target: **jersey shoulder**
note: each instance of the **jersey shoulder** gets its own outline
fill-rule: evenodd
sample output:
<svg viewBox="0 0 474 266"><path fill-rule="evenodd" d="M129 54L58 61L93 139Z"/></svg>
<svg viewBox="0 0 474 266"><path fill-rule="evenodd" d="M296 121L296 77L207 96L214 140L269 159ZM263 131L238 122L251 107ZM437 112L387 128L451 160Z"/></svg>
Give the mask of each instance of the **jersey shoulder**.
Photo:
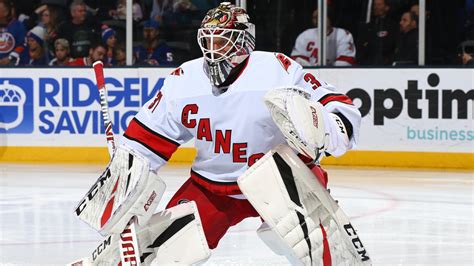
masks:
<svg viewBox="0 0 474 266"><path fill-rule="evenodd" d="M343 28L336 28L335 26L334 30L337 36L339 36L339 38L350 38L348 37L352 38L352 36L351 32Z"/></svg>
<svg viewBox="0 0 474 266"><path fill-rule="evenodd" d="M282 78L286 77L291 78L294 74L302 69L302 66L288 56L282 53L278 52L269 52L255 51L251 53L249 65L251 65L251 69L257 73L261 73L264 72L266 76L278 76Z"/></svg>
<svg viewBox="0 0 474 266"><path fill-rule="evenodd" d="M172 70L166 78L164 82L164 86L162 88L162 92L168 96L168 99L176 98L189 97L197 93L197 91L201 88L203 84L209 83L209 79L204 72L203 67L203 57L197 59L191 60L184 63L178 67Z"/></svg>
<svg viewBox="0 0 474 266"><path fill-rule="evenodd" d="M21 31L24 32L25 30L24 25L19 21L15 19L11 20L7 27L11 30Z"/></svg>
<svg viewBox="0 0 474 266"><path fill-rule="evenodd" d="M295 62L288 56L282 53L278 52L269 52L259 51L255 51L251 53L251 56L249 60L250 64L255 65L264 65L268 66L268 67L272 65L277 66L283 64L283 67L286 71L290 65L297 62ZM269 70L265 68L265 72Z"/></svg>
<svg viewBox="0 0 474 266"><path fill-rule="evenodd" d="M172 70L167 79L169 78L179 83L184 83L189 82L194 78L196 78L200 76L200 74L204 74L203 65L203 57L185 62L178 67L173 70Z"/></svg>
<svg viewBox="0 0 474 266"><path fill-rule="evenodd" d="M316 39L316 38L318 34L318 28L309 28L302 32L298 35L297 39L304 40Z"/></svg>

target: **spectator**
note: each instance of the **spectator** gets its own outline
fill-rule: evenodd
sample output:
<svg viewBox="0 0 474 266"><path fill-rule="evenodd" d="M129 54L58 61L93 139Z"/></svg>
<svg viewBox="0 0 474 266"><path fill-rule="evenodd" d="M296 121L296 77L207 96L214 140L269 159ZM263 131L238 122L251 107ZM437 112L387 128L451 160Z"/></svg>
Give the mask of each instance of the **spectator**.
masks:
<svg viewBox="0 0 474 266"><path fill-rule="evenodd" d="M460 52L459 56L463 65L472 67L473 65L474 67L474 41L472 40L468 40L463 42L460 44L461 50L461 54Z"/></svg>
<svg viewBox="0 0 474 266"><path fill-rule="evenodd" d="M25 27L25 29L30 29L36 25L37 24L33 24L37 22L35 20L36 18L34 12L35 8L44 0L8 0L14 4L15 14L15 18L16 16L17 20L23 23ZM30 26L31 24L31 27L27 27Z"/></svg>
<svg viewBox="0 0 474 266"><path fill-rule="evenodd" d="M80 0L74 0L70 6L70 11L72 19L61 24L58 30L58 37L63 38L68 40L71 46L71 56L75 58L83 57L88 56L88 52L92 42L98 40L98 34L100 31L99 26L91 21L86 19L86 5Z"/></svg>
<svg viewBox="0 0 474 266"><path fill-rule="evenodd" d="M65 39L57 39L54 44L55 49L54 54L55 54L55 58L54 59L50 61L49 65L52 66L66 66L71 60L70 53L70 49L69 42Z"/></svg>
<svg viewBox="0 0 474 266"><path fill-rule="evenodd" d="M173 3L171 12L167 12L164 14L163 23L166 27L177 28L179 29L183 27L187 27L192 26L192 20L195 15L199 13L195 5L189 0L174 0ZM197 24L193 26L198 26Z"/></svg>
<svg viewBox="0 0 474 266"><path fill-rule="evenodd" d="M153 0L152 10L149 18L157 21L161 23L163 23L163 18L165 14L171 11L173 7L173 0Z"/></svg>
<svg viewBox="0 0 474 266"><path fill-rule="evenodd" d="M198 17L201 11L194 5L194 1L188 0L153 0L153 6L150 18L156 20L167 28L178 29L186 28L191 27L199 27L199 22L201 17ZM206 0L210 4L215 1L210 0Z"/></svg>
<svg viewBox="0 0 474 266"><path fill-rule="evenodd" d="M472 55L471 54L463 53L462 56L462 64L466 66L474 66L474 59Z"/></svg>
<svg viewBox="0 0 474 266"><path fill-rule="evenodd" d="M19 61L20 55L25 48L23 44L25 39L25 29L22 23L15 19L13 12L13 7L12 3L8 0L0 0L0 65L18 65Z"/></svg>
<svg viewBox="0 0 474 266"><path fill-rule="evenodd" d="M93 43L89 49L89 54L87 57L77 58L74 59L69 61L67 65L72 66L90 66L96 61L104 61L105 56L107 52L106 46L103 44L99 42L95 43Z"/></svg>
<svg viewBox="0 0 474 266"><path fill-rule="evenodd" d="M45 38L46 46L51 56L54 56L54 49L55 51L54 43L57 38L57 34L58 26L61 21L60 10L52 6L43 5L37 8L35 12L39 15L40 19L39 26L43 26L46 30Z"/></svg>
<svg viewBox="0 0 474 266"><path fill-rule="evenodd" d="M398 28L397 23L390 19L388 15L390 8L386 0L374 0L373 11L374 16L370 22L361 26L357 43L357 60L359 64L370 65L390 65L393 61L393 57L396 45L396 39L398 32Z"/></svg>
<svg viewBox="0 0 474 266"><path fill-rule="evenodd" d="M88 6L88 10L95 14L94 15L97 20L100 21L110 20L111 18L109 14L110 10L111 10L115 9L117 1L117 0L84 0L84 3Z"/></svg>
<svg viewBox="0 0 474 266"><path fill-rule="evenodd" d="M328 8L327 31L327 48L326 53L327 55L326 64L332 66L350 66L355 64L355 49L351 33L341 28L333 27L332 22L334 17L332 8ZM317 24L318 24L318 11L317 9L313 11L312 18L313 25L317 28L312 28L305 31L298 36L291 54L292 58L304 66L313 66L317 65L318 61L319 40Z"/></svg>
<svg viewBox="0 0 474 266"><path fill-rule="evenodd" d="M419 15L419 5L417 4L413 4L410 8L410 12L412 12L416 14L418 17ZM430 12L427 12L426 16L428 17L428 13Z"/></svg>
<svg viewBox="0 0 474 266"><path fill-rule="evenodd" d="M27 34L26 40L27 46L20 55L20 60L19 64L26 66L47 66L49 62L49 58L48 54L45 49L44 46L46 31L43 27L37 26L30 30Z"/></svg>
<svg viewBox="0 0 474 266"><path fill-rule="evenodd" d="M107 49L107 51L106 55L104 59L104 64L107 65L114 65L114 49L116 46L117 40L116 36L116 32L111 28L107 27L109 26L104 25L102 31L102 42L106 45Z"/></svg>
<svg viewBox="0 0 474 266"><path fill-rule="evenodd" d="M115 47L114 58L115 66L126 66L126 51L124 46L122 45L117 45L116 49Z"/></svg>
<svg viewBox="0 0 474 266"><path fill-rule="evenodd" d="M402 16L400 22L400 35L398 40L394 58L394 65L416 65L418 61L418 18L416 14L412 12L405 12Z"/></svg>
<svg viewBox="0 0 474 266"><path fill-rule="evenodd" d="M173 63L173 54L170 48L164 40L160 39L159 33L159 23L156 21L152 19L145 21L143 29L143 44L139 46L134 49L134 53L137 64L154 65L168 65Z"/></svg>
<svg viewBox="0 0 474 266"><path fill-rule="evenodd" d="M126 0L118 0L116 8L109 11L109 14L112 18L120 20L125 20L126 18ZM142 20L143 16L142 8L141 7L137 0L133 0L132 11L132 16L135 21L139 21Z"/></svg>

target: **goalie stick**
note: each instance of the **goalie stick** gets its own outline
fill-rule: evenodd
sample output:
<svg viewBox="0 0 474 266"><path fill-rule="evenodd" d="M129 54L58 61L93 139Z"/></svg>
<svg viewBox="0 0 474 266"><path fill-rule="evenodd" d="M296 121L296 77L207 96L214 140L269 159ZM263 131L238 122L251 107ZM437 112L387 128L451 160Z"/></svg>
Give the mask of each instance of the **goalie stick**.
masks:
<svg viewBox="0 0 474 266"><path fill-rule="evenodd" d="M103 69L103 64L100 60L93 63L97 86L99 90L101 110L101 117L102 115L105 130L108 149L111 158L113 156L115 149L115 142L113 133L112 128L112 123L110 120L108 104L107 99L107 93L105 85L105 81Z"/></svg>
<svg viewBox="0 0 474 266"><path fill-rule="evenodd" d="M107 99L107 91L105 85L104 71L103 70L104 66L102 61L97 61L93 63L97 86L99 90L101 110L101 114L103 121L105 130L108 149L111 159L116 149L114 135L112 130L113 126L109 114L109 109ZM140 265L140 255L136 231L135 221L133 217L121 234L121 238L119 244L121 263L122 266L131 265ZM132 250L135 252L130 252Z"/></svg>

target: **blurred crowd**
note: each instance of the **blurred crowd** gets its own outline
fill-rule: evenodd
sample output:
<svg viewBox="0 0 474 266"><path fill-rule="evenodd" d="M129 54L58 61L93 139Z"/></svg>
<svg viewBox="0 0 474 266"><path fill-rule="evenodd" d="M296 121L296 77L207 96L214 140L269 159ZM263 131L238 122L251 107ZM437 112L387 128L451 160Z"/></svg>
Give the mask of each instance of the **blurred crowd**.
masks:
<svg viewBox="0 0 474 266"><path fill-rule="evenodd" d="M102 60L107 66L123 66L126 62L125 34L126 0L35 0L0 0L0 65L47 66L83 66L90 65L97 60ZM161 66L175 65L200 55L192 51L190 39L194 41L195 29L199 27L200 22L207 9L215 6L219 1L211 1L169 0L133 0L133 64Z"/></svg>
<svg viewBox="0 0 474 266"><path fill-rule="evenodd" d="M122 66L126 64L125 32L126 0L0 0L0 65L45 66L87 66L100 59L108 66ZM328 0L326 29L327 35L326 64L330 66L398 66L418 64L418 44L419 8L417 0L373 0L368 22L367 11L368 0ZM212 0L133 0L133 65L172 66L201 56L195 37L201 21L208 9L217 6L220 1ZM247 9L257 29L257 49L283 52L305 66L316 66L319 61L318 22L317 1L247 0ZM453 0L449 1L427 1L425 56L427 65L450 65L455 64L474 65L474 0Z"/></svg>

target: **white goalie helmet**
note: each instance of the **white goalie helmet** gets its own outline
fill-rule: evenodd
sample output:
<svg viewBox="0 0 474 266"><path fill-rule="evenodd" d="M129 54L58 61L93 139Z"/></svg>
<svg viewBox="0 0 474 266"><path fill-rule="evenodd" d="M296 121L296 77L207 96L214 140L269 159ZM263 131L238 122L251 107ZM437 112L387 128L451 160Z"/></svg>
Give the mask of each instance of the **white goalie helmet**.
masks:
<svg viewBox="0 0 474 266"><path fill-rule="evenodd" d="M201 24L201 28L198 31L197 39L205 60L205 69L212 83L216 86L222 85L228 77L232 69L244 61L255 48L255 25L249 22L249 17L244 9L235 6L227 2L223 2L217 7L208 11Z"/></svg>

